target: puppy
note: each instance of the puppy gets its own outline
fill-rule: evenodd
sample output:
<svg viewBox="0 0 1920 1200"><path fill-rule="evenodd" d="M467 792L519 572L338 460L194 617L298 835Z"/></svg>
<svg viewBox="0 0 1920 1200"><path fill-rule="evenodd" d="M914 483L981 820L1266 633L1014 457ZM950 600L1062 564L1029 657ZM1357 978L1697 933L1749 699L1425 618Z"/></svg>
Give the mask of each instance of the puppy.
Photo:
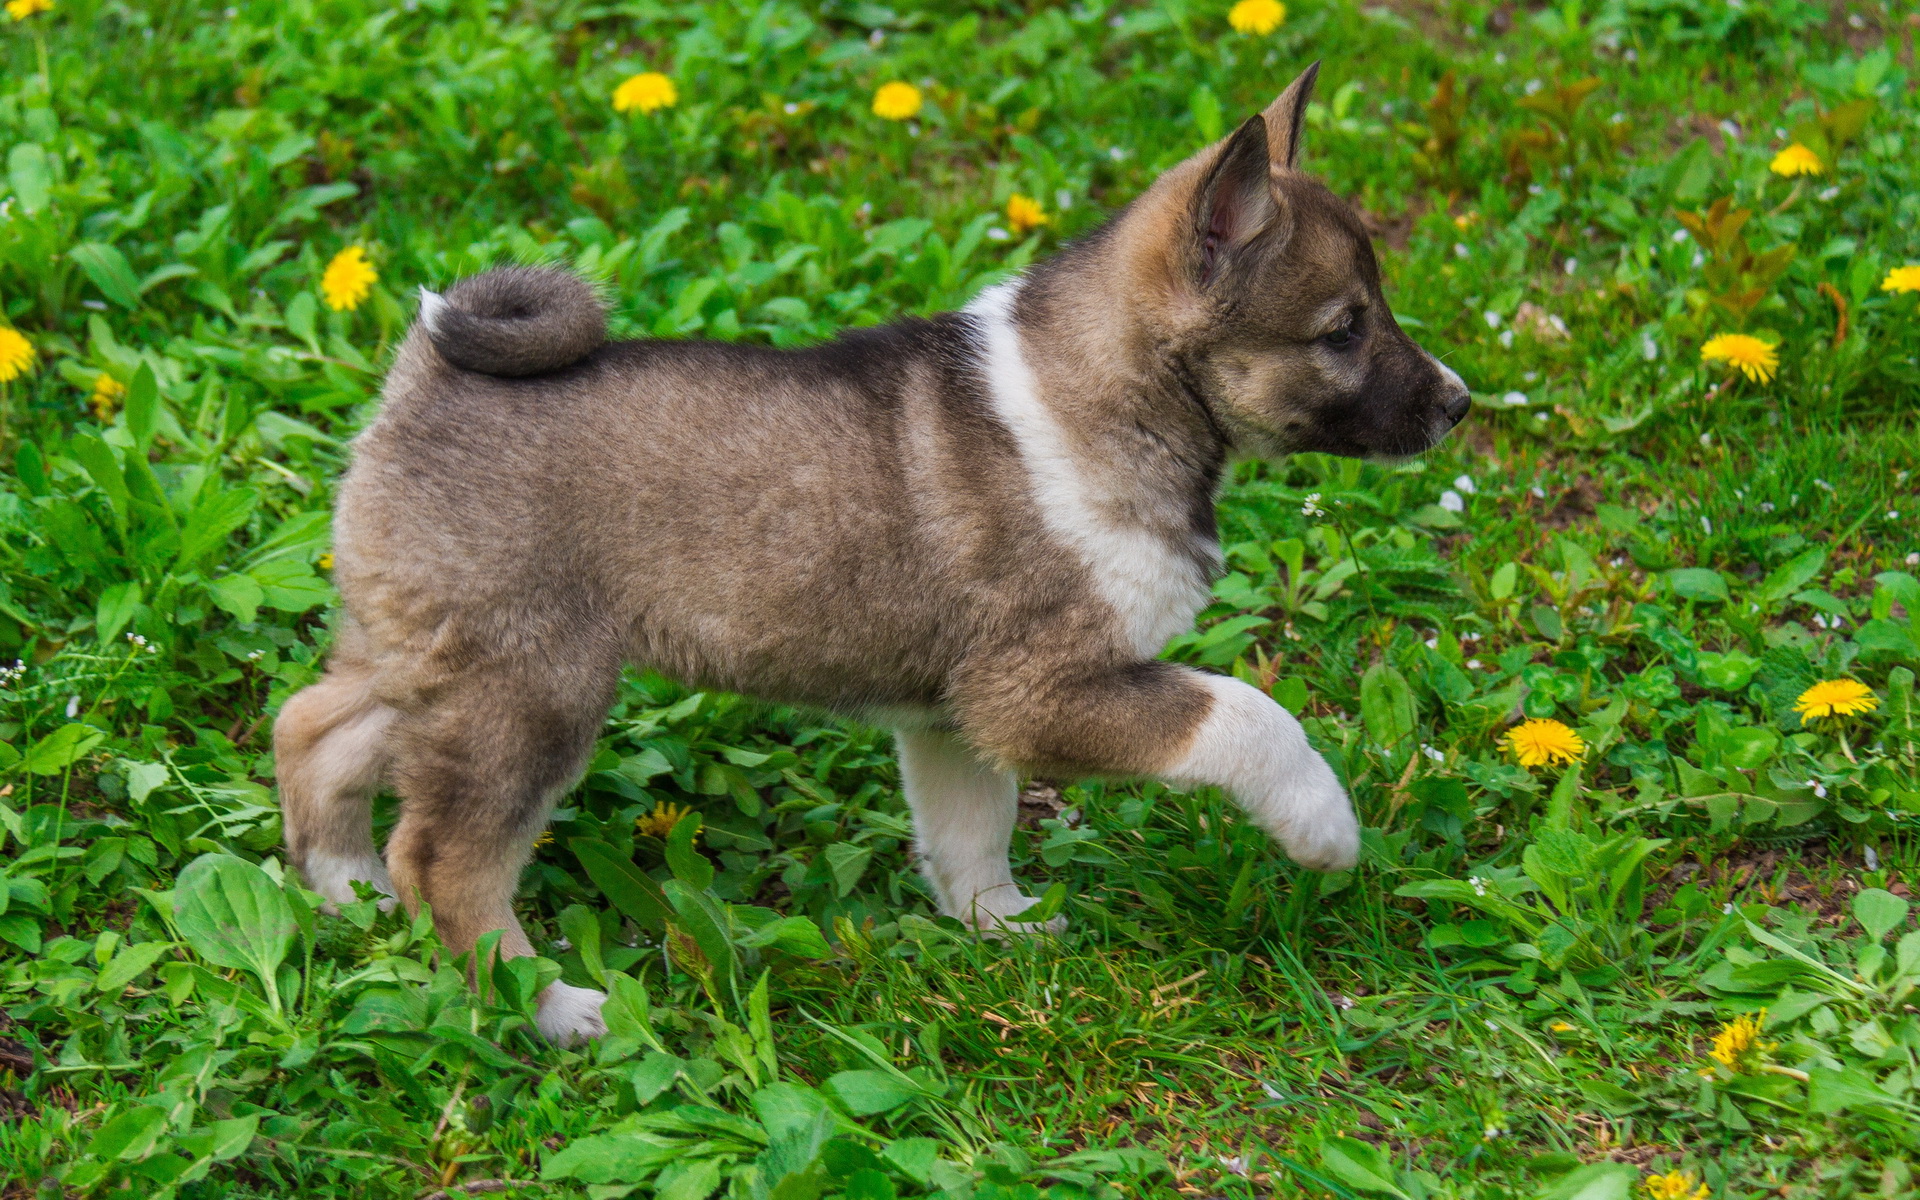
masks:
<svg viewBox="0 0 1920 1200"><path fill-rule="evenodd" d="M1468 389L1400 330L1383 298L1370 241L1348 206L1295 167L1314 68L1228 137L1172 169L1101 230L957 312L852 332L800 351L693 341L606 342L603 309L586 283L553 269L498 268L423 299L338 493L334 573L347 610L325 677L287 702L274 736L290 857L317 892L347 902L356 878L432 912L443 941L458 953L494 929L507 956L533 952L511 909L517 878L553 804L582 769L627 663L694 684L818 707L893 728L922 863L941 911L984 929L1002 928L1031 903L1007 865L1019 775L1147 777L1222 788L1300 864L1330 871L1356 862L1358 827L1344 791L1287 711L1246 683L1155 659L1205 604L1221 561L1212 506L1229 455L1411 456L1435 444L1468 411ZM556 983L541 995L539 1028L560 1043L601 1033L600 993ZM388 783L403 801L383 865L370 837L369 795Z"/></svg>

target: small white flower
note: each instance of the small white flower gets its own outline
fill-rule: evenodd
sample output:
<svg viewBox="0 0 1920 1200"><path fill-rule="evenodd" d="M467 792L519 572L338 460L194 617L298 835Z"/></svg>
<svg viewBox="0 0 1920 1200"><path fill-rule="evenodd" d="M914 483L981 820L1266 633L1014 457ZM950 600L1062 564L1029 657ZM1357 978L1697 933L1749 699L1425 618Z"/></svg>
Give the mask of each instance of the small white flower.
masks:
<svg viewBox="0 0 1920 1200"><path fill-rule="evenodd" d="M1542 89L1544 85L1541 79L1536 78L1528 80L1524 87L1525 94L1530 95L1536 94Z"/></svg>
<svg viewBox="0 0 1920 1200"><path fill-rule="evenodd" d="M1488 882L1485 878L1477 876L1471 876L1468 881L1477 896L1486 896L1488 888ZM1489 1022L1489 1028L1494 1028L1493 1023Z"/></svg>
<svg viewBox="0 0 1920 1200"><path fill-rule="evenodd" d="M1528 404L1528 397L1525 393L1518 391L1508 391L1502 395L1501 400L1504 405L1512 407L1522 407Z"/></svg>
<svg viewBox="0 0 1920 1200"><path fill-rule="evenodd" d="M1116 163L1122 161L1127 157L1128 153L1125 148L1118 146L1113 146L1108 152L1109 158Z"/></svg>
<svg viewBox="0 0 1920 1200"><path fill-rule="evenodd" d="M1427 744L1422 744L1421 749L1423 753L1433 761L1444 763L1445 759L1445 754L1434 746Z"/></svg>
<svg viewBox="0 0 1920 1200"><path fill-rule="evenodd" d="M1227 1171L1237 1176L1244 1177L1249 1176L1249 1163L1245 1157L1235 1156L1228 1156L1220 1159L1220 1165Z"/></svg>
<svg viewBox="0 0 1920 1200"><path fill-rule="evenodd" d="M1710 519L1703 514L1699 519L1702 528L1704 532L1710 535L1714 532Z"/></svg>
<svg viewBox="0 0 1920 1200"><path fill-rule="evenodd" d="M252 662L257 662L264 654L263 650L257 649L248 653L246 656L247 661Z"/></svg>
<svg viewBox="0 0 1920 1200"><path fill-rule="evenodd" d="M1759 508L1762 513L1771 513L1775 511L1776 507L1772 501L1764 501L1760 503Z"/></svg>
<svg viewBox="0 0 1920 1200"><path fill-rule="evenodd" d="M868 39L869 45L876 48L880 47L884 43L886 35L884 31L879 29L873 29L870 33Z"/></svg>
<svg viewBox="0 0 1920 1200"><path fill-rule="evenodd" d="M1840 187L1836 185L1824 189L1817 194L1818 199L1822 201L1830 201L1837 197L1840 193Z"/></svg>
<svg viewBox="0 0 1920 1200"><path fill-rule="evenodd" d="M1501 347L1510 349L1513 346L1515 338L1515 331L1511 328L1507 328L1500 333L1497 340Z"/></svg>
<svg viewBox="0 0 1920 1200"><path fill-rule="evenodd" d="M800 111L800 107L798 103L789 101L783 105L783 111L788 115L795 115Z"/></svg>
<svg viewBox="0 0 1920 1200"><path fill-rule="evenodd" d="M1743 135L1740 126L1730 119L1724 119L1719 122L1719 129L1730 139L1738 140Z"/></svg>
<svg viewBox="0 0 1920 1200"><path fill-rule="evenodd" d="M1463 512L1465 507L1465 499L1457 492L1450 489L1442 492L1438 501L1439 506L1448 512L1459 513Z"/></svg>
<svg viewBox="0 0 1920 1200"><path fill-rule="evenodd" d="M1438 635L1425 639L1424 644L1428 649L1437 650L1438 644Z"/></svg>
<svg viewBox="0 0 1920 1200"><path fill-rule="evenodd" d="M1466 494L1474 494L1477 490L1476 486L1471 477L1463 474L1457 477L1453 482L1454 489Z"/></svg>
<svg viewBox="0 0 1920 1200"><path fill-rule="evenodd" d="M1483 636L1478 632L1470 631L1461 635L1460 640L1464 642L1478 642Z"/></svg>
<svg viewBox="0 0 1920 1200"><path fill-rule="evenodd" d="M1469 658L1465 664L1468 669L1473 670L1481 669L1483 665L1480 659L1474 658Z"/></svg>
<svg viewBox="0 0 1920 1200"><path fill-rule="evenodd" d="M1807 781L1817 798L1823 799L1827 797L1828 791L1824 784L1817 780L1811 779Z"/></svg>
<svg viewBox="0 0 1920 1200"><path fill-rule="evenodd" d="M1326 509L1321 505L1322 494L1315 492L1305 497L1301 509L1302 515L1309 518L1315 518L1326 515Z"/></svg>
<svg viewBox="0 0 1920 1200"><path fill-rule="evenodd" d="M1734 911L1734 905L1730 902L1724 903L1721 910L1723 914L1732 914Z"/></svg>
<svg viewBox="0 0 1920 1200"><path fill-rule="evenodd" d="M998 242L1008 241L1011 236L1007 230L997 226L987 228L985 235L988 240Z"/></svg>
<svg viewBox="0 0 1920 1200"><path fill-rule="evenodd" d="M1570 276L1576 274L1579 266L1577 259L1570 257L1565 260L1564 267L1564 273Z"/></svg>
<svg viewBox="0 0 1920 1200"><path fill-rule="evenodd" d="M1054 197L1057 210L1064 211L1072 207L1074 198L1072 192L1064 187L1056 190Z"/></svg>
<svg viewBox="0 0 1920 1200"><path fill-rule="evenodd" d="M1496 329L1500 328L1503 322L1503 317L1499 312L1492 310L1488 310L1483 315L1485 321L1489 328Z"/></svg>
<svg viewBox="0 0 1920 1200"><path fill-rule="evenodd" d="M1690 237L1689 233L1685 228L1675 230L1670 239L1676 244L1684 242Z"/></svg>
<svg viewBox="0 0 1920 1200"><path fill-rule="evenodd" d="M1641 338L1640 349L1643 360L1650 362L1655 361L1659 356L1660 351L1657 343L1650 333L1643 333Z"/></svg>
<svg viewBox="0 0 1920 1200"><path fill-rule="evenodd" d="M1545 411L1537 411L1534 415L1534 420L1538 422L1543 422L1548 420L1549 414Z"/></svg>
<svg viewBox="0 0 1920 1200"><path fill-rule="evenodd" d="M1885 519L1890 520L1897 520L1900 516L1899 510L1888 510L1885 515Z"/></svg>
<svg viewBox="0 0 1920 1200"><path fill-rule="evenodd" d="M1468 258L1470 251L1466 244L1457 242L1453 245L1453 252L1456 258L1463 259Z"/></svg>
<svg viewBox="0 0 1920 1200"><path fill-rule="evenodd" d="M1863 860L1868 871L1877 871L1880 867L1880 861L1876 849L1871 846L1863 847Z"/></svg>
<svg viewBox="0 0 1920 1200"><path fill-rule="evenodd" d="M1905 556L1904 562L1908 565L1920 565L1920 552L1911 552Z"/></svg>
<svg viewBox="0 0 1920 1200"><path fill-rule="evenodd" d="M1710 432L1703 432L1699 437L1699 444L1704 447L1709 447L1712 443L1712 436Z"/></svg>
<svg viewBox="0 0 1920 1200"><path fill-rule="evenodd" d="M65 709L65 715L70 721L78 716L80 709L80 698L77 694L70 697Z"/></svg>
<svg viewBox="0 0 1920 1200"><path fill-rule="evenodd" d="M1610 565L1616 569L1626 566L1626 558L1617 556L1610 560Z"/></svg>

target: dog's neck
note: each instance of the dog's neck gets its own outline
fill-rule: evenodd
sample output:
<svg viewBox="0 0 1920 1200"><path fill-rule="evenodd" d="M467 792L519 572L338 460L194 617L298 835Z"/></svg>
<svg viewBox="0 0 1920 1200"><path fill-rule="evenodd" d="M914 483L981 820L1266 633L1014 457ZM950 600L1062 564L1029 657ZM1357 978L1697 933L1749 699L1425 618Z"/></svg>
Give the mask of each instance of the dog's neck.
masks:
<svg viewBox="0 0 1920 1200"><path fill-rule="evenodd" d="M1136 208L1100 234L1046 262L1008 288L1003 303L1031 378L1035 400L1051 414L1091 496L1112 520L1144 529L1210 557L1218 553L1212 505L1223 463L1231 450L1230 438L1179 350L1164 318L1178 298L1171 296L1163 264L1140 252L1131 228L1143 216Z"/></svg>

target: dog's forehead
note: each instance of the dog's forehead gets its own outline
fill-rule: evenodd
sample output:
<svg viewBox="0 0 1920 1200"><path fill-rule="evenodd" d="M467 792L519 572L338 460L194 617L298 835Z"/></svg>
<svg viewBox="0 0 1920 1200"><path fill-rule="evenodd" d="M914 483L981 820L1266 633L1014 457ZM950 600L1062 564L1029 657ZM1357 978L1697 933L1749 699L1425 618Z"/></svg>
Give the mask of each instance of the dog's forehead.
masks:
<svg viewBox="0 0 1920 1200"><path fill-rule="evenodd" d="M1356 282L1371 295L1380 289L1380 271L1368 233L1353 209L1323 185L1306 177L1295 177L1285 185L1296 215L1293 249L1299 263L1308 269L1324 287L1349 288Z"/></svg>

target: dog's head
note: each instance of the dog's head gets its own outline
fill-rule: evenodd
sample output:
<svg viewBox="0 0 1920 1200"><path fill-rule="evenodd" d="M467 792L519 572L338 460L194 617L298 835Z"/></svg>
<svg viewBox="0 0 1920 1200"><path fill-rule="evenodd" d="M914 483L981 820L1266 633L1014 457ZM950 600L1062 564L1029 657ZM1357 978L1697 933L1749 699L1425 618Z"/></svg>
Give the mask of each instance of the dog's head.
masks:
<svg viewBox="0 0 1920 1200"><path fill-rule="evenodd" d="M1402 457L1420 453L1438 442L1468 412L1469 394L1461 379L1415 343L1398 325L1382 294L1379 268L1367 233L1349 205L1296 169L1304 114L1318 64L1295 80L1261 115L1251 117L1227 138L1167 173L1151 194L1163 207L1157 235L1174 243L1163 262L1183 316L1171 346L1220 419L1247 451L1272 453L1319 451L1358 457Z"/></svg>

